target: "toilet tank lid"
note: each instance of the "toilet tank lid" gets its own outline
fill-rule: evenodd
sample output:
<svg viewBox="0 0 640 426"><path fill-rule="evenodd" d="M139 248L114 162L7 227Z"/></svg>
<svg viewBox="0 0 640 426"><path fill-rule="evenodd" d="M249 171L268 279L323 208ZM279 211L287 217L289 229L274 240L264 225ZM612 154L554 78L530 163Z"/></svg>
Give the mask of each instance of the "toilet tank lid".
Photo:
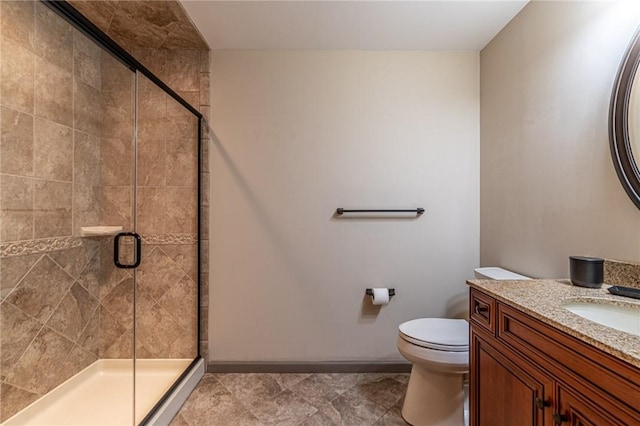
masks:
<svg viewBox="0 0 640 426"><path fill-rule="evenodd" d="M507 270L502 268L496 267L483 267L481 268L477 268L474 270L476 278L481 279L506 280L528 280L532 278L525 276Z"/></svg>

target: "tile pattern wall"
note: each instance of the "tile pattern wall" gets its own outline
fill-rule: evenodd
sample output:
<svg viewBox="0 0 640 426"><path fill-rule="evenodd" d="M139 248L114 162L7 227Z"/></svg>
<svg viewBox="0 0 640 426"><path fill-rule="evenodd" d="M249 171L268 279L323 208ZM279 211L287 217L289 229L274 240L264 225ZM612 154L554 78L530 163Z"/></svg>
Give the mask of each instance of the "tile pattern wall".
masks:
<svg viewBox="0 0 640 426"><path fill-rule="evenodd" d="M78 239L79 227L88 224L121 224L131 228L132 187L132 74L38 2L0 2L1 29L0 102L0 218L2 225L0 235L0 350L3 358L0 367L0 423L98 358L132 358L132 274L113 266L113 239ZM183 220L185 211L165 209L162 218L151 215L142 222L156 232L144 235L146 260L140 268L139 312L147 312L138 319L138 350L141 357L191 357L195 350L196 247L194 220ZM208 51L189 49L175 52L159 51L173 88L202 111L208 108ZM162 172L176 188L164 187L164 199L182 208L180 198L188 187L195 198L195 175L184 174L180 164L195 155L184 151L184 144L176 143L163 151L174 162ZM157 198L142 195L138 207L144 212ZM160 175L156 167L148 167L150 181L144 183L153 192L153 179ZM202 304L206 304L208 277L206 264L202 267L204 286ZM207 143L204 147L203 181L208 183ZM206 349L206 312L204 308L201 320ZM176 117L169 105L164 120ZM173 120L173 134L184 130ZM164 280L155 279L158 269L164 270ZM209 239L206 227L202 236ZM61 368L47 368L54 363Z"/></svg>
<svg viewBox="0 0 640 426"><path fill-rule="evenodd" d="M93 200L99 191L98 173L101 113L100 49L39 2L25 1L2 1L0 5L0 40L2 55L0 78L0 251L0 415L1 422L99 358L99 290L97 264L100 244L96 241L77 238L79 224L97 224L100 206Z"/></svg>
<svg viewBox="0 0 640 426"><path fill-rule="evenodd" d="M97 220L98 206L86 197L97 189L97 177L94 167L99 154L100 120L100 49L39 2L13 2L2 2L2 45L3 51L1 91L3 95L0 110L1 127L0 151L1 155L0 216L3 222L0 237L1 243L56 237L74 236L74 212L76 222Z"/></svg>
<svg viewBox="0 0 640 426"><path fill-rule="evenodd" d="M136 327L137 358L193 358L197 352L196 318L197 302L197 133L197 119L152 82L141 75L138 76L136 192L133 200L133 159L132 126L121 111L123 102L126 110L134 107L125 103L132 92L126 89L131 78L128 74L109 73L114 83L105 83L105 109L103 127L101 172L102 188L102 223L109 225L125 224L125 228L133 230L132 203L136 203L136 229L143 239L141 266L136 271L137 284ZM103 282L105 315L101 316L100 333L104 356L110 358L129 358L131 354L133 315L133 287L131 274L115 270L113 279L107 279ZM113 255L108 245L103 248L104 270L110 269L109 260ZM116 100L111 108L110 99Z"/></svg>
<svg viewBox="0 0 640 426"><path fill-rule="evenodd" d="M143 79L140 88L139 144L138 149L139 163L138 198L139 226L144 239L160 242L164 238L196 234L196 218L191 214L198 203L195 197L197 176L193 167L197 152L193 150L193 142L196 138L197 128L192 126L194 117L173 100L162 93L150 82ZM200 184L202 197L201 210L201 244L200 323L200 353L207 361L208 337L208 289L209 285L208 262L209 167L208 144L209 82L209 50L170 50L137 48L129 52L152 72L179 94L184 99L203 114L201 168ZM188 260L195 265L198 254L194 251ZM195 237L192 245L195 250ZM164 148L157 149L164 143Z"/></svg>
<svg viewBox="0 0 640 426"><path fill-rule="evenodd" d="M169 1L129 0L125 1L113 0L100 1L92 0L69 0L72 5L125 49L142 48L169 49L208 49L206 44L182 7L177 1Z"/></svg>
<svg viewBox="0 0 640 426"><path fill-rule="evenodd" d="M0 263L2 290L0 297L0 345L2 352L0 371L2 394L0 405L0 422L5 420L99 358L100 354L98 343L99 300L98 267L96 260L99 253L98 242L87 240L79 247L61 251L41 253L3 258Z"/></svg>
<svg viewBox="0 0 640 426"><path fill-rule="evenodd" d="M202 132L202 173L200 177L203 197L201 207L201 241L200 326L200 351L206 362L208 355L208 309L209 267L208 254L209 228L208 224L209 206L209 125L209 99L210 53L207 45L180 4L175 0L160 1L136 0L124 2L116 0L95 1L71 0L72 5L137 59L205 116ZM148 212L163 202L157 188L152 188L161 178L161 173L155 168L142 168L142 185L147 187L143 192L147 231L163 227L160 217ZM153 155L159 155L158 151L151 148L153 141L148 141L145 146L139 146L142 161L153 161ZM142 234L147 240L161 234ZM154 131L153 122L144 131L150 132ZM165 215L164 227L168 218L171 222L171 216ZM165 208L169 191L165 191ZM181 147L168 147L175 150Z"/></svg>
<svg viewBox="0 0 640 426"><path fill-rule="evenodd" d="M138 271L137 316L136 320L137 352L142 358L193 358L197 351L196 320L197 322L196 245L166 245L151 245L144 247L146 254Z"/></svg>
<svg viewBox="0 0 640 426"><path fill-rule="evenodd" d="M196 352L196 299L197 295L195 278L195 245L168 244L158 245L145 244L142 249L144 253L140 267L136 271L137 284L136 303L136 358L193 358ZM132 358L134 311L133 296L133 277L130 270L116 268L113 264L113 239L102 244L100 252L99 279L100 318L99 325L99 349L98 353L100 358ZM130 258L131 245L124 245L124 258Z"/></svg>
<svg viewBox="0 0 640 426"><path fill-rule="evenodd" d="M97 1L71 0L70 4L119 44L194 107L200 111L204 117L202 132L202 173L199 180L202 188L201 213L201 244L202 248L200 271L200 353L207 361L208 341L209 268L209 126L209 90L210 56L208 47L180 4L174 0L162 1L135 0L125 2L114 0ZM167 188L164 201L156 184L162 179L162 172L156 167L143 167L140 172L142 176L141 184L146 187L142 192L142 211L146 231L142 233L146 239L157 238L159 234L144 234L150 230L156 230L164 226L170 229L175 225L179 228L183 227L168 208L164 218L150 212L162 204L177 200ZM147 127L142 129L149 137L139 148L141 161L148 162L159 159L160 152L154 148L153 133L159 129L150 121ZM103 205L119 196L125 198L124 194L111 192L103 196ZM167 152L182 148L174 145L169 147ZM147 101L153 101L153 93L148 93ZM153 104L147 104L147 110L151 113ZM165 175L169 176L171 172L165 169ZM164 165L174 167L173 162Z"/></svg>
<svg viewBox="0 0 640 426"><path fill-rule="evenodd" d="M106 52L102 52L102 111L99 172L100 192L100 223L104 225L122 225L126 231L133 231L132 202L133 198L134 142L135 75L128 69Z"/></svg>

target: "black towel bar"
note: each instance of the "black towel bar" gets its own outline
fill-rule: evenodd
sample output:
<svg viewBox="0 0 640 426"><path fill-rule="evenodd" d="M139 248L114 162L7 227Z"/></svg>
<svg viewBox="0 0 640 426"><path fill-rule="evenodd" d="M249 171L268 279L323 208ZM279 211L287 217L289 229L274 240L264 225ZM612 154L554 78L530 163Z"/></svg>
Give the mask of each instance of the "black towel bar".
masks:
<svg viewBox="0 0 640 426"><path fill-rule="evenodd" d="M341 215L345 213L415 213L418 215L424 214L425 210L424 208L408 209L352 209L336 208L336 214Z"/></svg>

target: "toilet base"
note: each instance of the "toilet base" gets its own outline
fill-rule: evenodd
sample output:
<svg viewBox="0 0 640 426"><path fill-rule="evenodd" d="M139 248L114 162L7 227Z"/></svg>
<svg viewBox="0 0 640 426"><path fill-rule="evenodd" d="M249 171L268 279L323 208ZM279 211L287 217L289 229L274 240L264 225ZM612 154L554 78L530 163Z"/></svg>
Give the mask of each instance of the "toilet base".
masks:
<svg viewBox="0 0 640 426"><path fill-rule="evenodd" d="M414 364L412 370L402 410L403 419L413 426L462 426L464 422L464 399L463 374L437 372L429 370Z"/></svg>

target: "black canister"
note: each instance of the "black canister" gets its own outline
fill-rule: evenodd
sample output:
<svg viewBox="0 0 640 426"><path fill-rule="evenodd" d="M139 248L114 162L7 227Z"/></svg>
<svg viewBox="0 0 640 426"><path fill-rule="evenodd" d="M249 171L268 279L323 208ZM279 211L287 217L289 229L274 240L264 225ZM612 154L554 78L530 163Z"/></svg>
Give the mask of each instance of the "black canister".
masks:
<svg viewBox="0 0 640 426"><path fill-rule="evenodd" d="M600 288L603 282L604 270L604 259L595 257L577 256L570 256L570 279L573 284L578 286L592 288Z"/></svg>

